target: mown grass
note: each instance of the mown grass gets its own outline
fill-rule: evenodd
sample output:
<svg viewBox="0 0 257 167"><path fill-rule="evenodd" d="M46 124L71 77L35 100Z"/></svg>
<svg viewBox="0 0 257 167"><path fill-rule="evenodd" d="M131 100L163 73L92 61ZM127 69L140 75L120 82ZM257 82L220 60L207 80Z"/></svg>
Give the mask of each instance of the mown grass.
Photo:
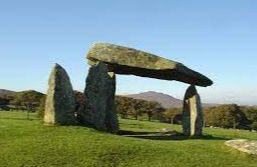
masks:
<svg viewBox="0 0 257 167"><path fill-rule="evenodd" d="M166 128L173 129L181 133L181 126L152 122L129 120L120 120L121 129L125 131L149 133L153 135L147 139L108 134L94 130L89 128L73 126L44 126L41 121L34 115L30 116L31 120L26 120L26 113L18 112L0 112L0 166L43 166L48 167L52 166L83 167L91 166L102 167L110 167L121 166L131 167L135 166L142 167L164 167L168 166L183 167L187 166L208 167L214 166L253 167L257 167L257 157L251 156L225 146L224 141L228 139L240 138L253 139L257 139L257 133L243 131L220 129L213 129L205 128L204 132L207 137L200 139L187 139L179 138L176 140L168 136L155 136L156 129Z"/></svg>

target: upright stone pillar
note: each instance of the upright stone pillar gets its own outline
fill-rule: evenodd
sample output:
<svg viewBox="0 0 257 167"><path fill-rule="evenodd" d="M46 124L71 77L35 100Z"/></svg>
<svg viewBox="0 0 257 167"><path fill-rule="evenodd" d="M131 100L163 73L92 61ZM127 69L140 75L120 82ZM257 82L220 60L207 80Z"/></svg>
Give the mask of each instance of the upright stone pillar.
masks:
<svg viewBox="0 0 257 167"><path fill-rule="evenodd" d="M70 80L68 75L64 68L57 64L55 64L54 68L53 68L49 78L48 85L48 89L45 106L44 121L47 124L51 124L70 125L74 125L76 122L74 114L75 106L75 101L74 94Z"/></svg>
<svg viewBox="0 0 257 167"><path fill-rule="evenodd" d="M199 94L198 94L195 86L193 85L191 85L187 90L184 98L183 107L183 121L182 123L183 127L183 131L184 135L189 136L198 136L202 135L203 119L203 115L201 103Z"/></svg>
<svg viewBox="0 0 257 167"><path fill-rule="evenodd" d="M84 117L85 123L99 130L107 131L108 132L115 133L119 131L118 121L116 113L115 103L114 98L115 100L115 73L109 72L106 64L102 62L97 62L96 64L91 66L86 80L86 87L84 91L87 103L85 109Z"/></svg>

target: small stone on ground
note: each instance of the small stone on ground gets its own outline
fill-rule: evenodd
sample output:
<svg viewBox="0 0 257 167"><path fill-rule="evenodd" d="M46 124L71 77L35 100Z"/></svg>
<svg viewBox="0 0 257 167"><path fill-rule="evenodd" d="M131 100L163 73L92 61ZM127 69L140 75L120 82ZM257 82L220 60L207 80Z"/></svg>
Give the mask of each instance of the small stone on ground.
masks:
<svg viewBox="0 0 257 167"><path fill-rule="evenodd" d="M257 155L257 140L251 140L240 139L236 140L230 140L225 142L225 146L226 145L230 147L232 147L240 151L250 154Z"/></svg>

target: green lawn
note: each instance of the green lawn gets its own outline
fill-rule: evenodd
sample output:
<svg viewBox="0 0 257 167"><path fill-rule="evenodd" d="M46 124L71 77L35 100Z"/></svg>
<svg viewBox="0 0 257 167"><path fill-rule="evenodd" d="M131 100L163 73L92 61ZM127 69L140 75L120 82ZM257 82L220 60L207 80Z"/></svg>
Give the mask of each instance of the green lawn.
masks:
<svg viewBox="0 0 257 167"><path fill-rule="evenodd" d="M35 114L31 116L31 120L26 120L26 113L18 112L0 112L0 167L5 166L9 167L16 166L44 166L49 167L54 166L81 167L94 166L98 167L107 166L113 167L118 166L124 166L129 167L133 166L144 167L167 167L165 166L178 167L192 166L201 167L223 167L227 166L240 167L257 167L257 157L251 156L225 146L223 142L227 139L241 138L252 139L257 139L257 133L253 133L244 131L204 128L204 133L211 136L204 137L203 139L190 139L186 140L182 138L175 139L168 136L159 136L151 135L151 137L141 138L113 135L97 131L89 128L72 126L43 126L41 120L36 118ZM129 120L120 120L120 125L122 130L129 131L136 133L156 133L156 129L165 128L173 129L181 132L181 126L152 122Z"/></svg>

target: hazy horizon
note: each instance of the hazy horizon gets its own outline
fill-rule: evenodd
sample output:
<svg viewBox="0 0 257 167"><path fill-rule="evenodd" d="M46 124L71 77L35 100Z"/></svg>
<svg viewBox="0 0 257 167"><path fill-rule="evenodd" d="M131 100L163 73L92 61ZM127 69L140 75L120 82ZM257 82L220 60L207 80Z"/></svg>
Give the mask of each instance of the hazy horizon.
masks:
<svg viewBox="0 0 257 167"><path fill-rule="evenodd" d="M48 77L55 62L64 67L70 76L74 89L83 90L85 86L85 80L89 66L86 61L85 56L91 45L96 42L107 42L130 47L149 52L184 64L188 67L205 75L214 81L214 85L206 88L197 87L203 102L208 103L236 103L242 105L257 105L257 80L255 76L257 69L257 49L256 45L257 41L257 1L251 0L206 1L202 0L168 1L163 0L151 2L145 0L139 1L134 0L121 2L116 0L104 1L63 1L59 0L53 1L48 0L37 2L30 0L19 1L15 0L1 2L0 11L1 26L0 35L0 56L1 60L0 73L1 77L0 88L17 91L32 89L43 92L47 90ZM154 91L164 93L182 99L188 85L183 83L131 76L117 75L117 94L131 94L148 91Z"/></svg>

